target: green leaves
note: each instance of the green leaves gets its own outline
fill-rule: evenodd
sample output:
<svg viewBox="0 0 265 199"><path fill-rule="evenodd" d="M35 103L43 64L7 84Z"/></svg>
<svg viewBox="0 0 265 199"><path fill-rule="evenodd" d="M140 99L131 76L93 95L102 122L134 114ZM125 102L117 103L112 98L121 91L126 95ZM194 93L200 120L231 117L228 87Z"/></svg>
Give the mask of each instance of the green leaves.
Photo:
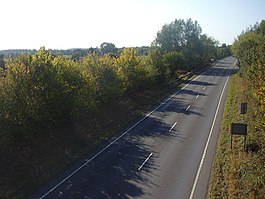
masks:
<svg viewBox="0 0 265 199"><path fill-rule="evenodd" d="M185 47L190 45L194 42L199 39L201 32L201 28L197 21L194 22L190 19L186 20L186 21L182 19L178 20L176 19L175 21L170 23L171 24L165 24L162 28L162 30L157 33L157 37L154 42L157 46L161 47L162 52L169 51L181 51L185 49Z"/></svg>
<svg viewBox="0 0 265 199"><path fill-rule="evenodd" d="M105 103L109 101L110 100L112 100L120 94L119 81L114 64L114 60L109 55L105 55L101 57L94 53L93 53L89 55L85 57L85 58L81 64L84 70L83 72L85 73L87 78L90 79L91 83L90 85L90 89L93 93L93 95L95 98L95 103Z"/></svg>
<svg viewBox="0 0 265 199"><path fill-rule="evenodd" d="M154 46L158 47L163 54L171 52L176 52L180 53L183 57L177 65L181 66L182 69L189 70L200 66L210 61L210 57L216 57L217 51L217 44L218 42L204 34L202 36L202 30L200 26L197 21L192 21L191 19L185 20L181 19L173 21L169 24L165 24L162 28L162 30L157 33L157 37L153 43ZM171 70L172 74L175 72Z"/></svg>
<svg viewBox="0 0 265 199"><path fill-rule="evenodd" d="M78 97L82 97L79 92L81 88L86 82L82 79L82 74L78 67L76 67L75 63L62 57L55 57L48 51L43 48L33 55L22 55L15 59L11 60L7 63L7 76L1 80L1 88L3 91L1 94L2 107L1 108L1 120L4 120L12 126L16 127L18 132L26 132L39 131L40 129L49 128L60 125L68 120L72 115L76 109L77 105Z"/></svg>
<svg viewBox="0 0 265 199"><path fill-rule="evenodd" d="M249 64L257 63L259 59L261 59L257 48L260 46L265 43L265 38L262 34L258 34L254 32L250 32L243 35L237 40L234 43L232 47L233 52L235 55L235 56L239 57L241 62L244 65L242 66L251 65Z"/></svg>
<svg viewBox="0 0 265 199"><path fill-rule="evenodd" d="M102 55L109 54L116 54L118 50L113 43L103 42L100 46L100 50Z"/></svg>
<svg viewBox="0 0 265 199"><path fill-rule="evenodd" d="M81 61L74 61L66 58L60 55L55 56L49 51L42 48L33 55L21 55L14 59L10 59L6 66L7 68L6 77L0 76L0 100L1 104L0 108L0 119L1 123L6 125L1 125L1 131L9 132L14 136L22 135L25 137L29 137L37 132L66 124L70 125L74 121L76 117L82 117L82 115L96 109L102 105L118 99L123 95L130 94L146 88L153 83L155 73L152 65L148 64L146 58L138 56L137 52L134 48L124 49L118 58L107 55L100 56L95 53L89 54Z"/></svg>
<svg viewBox="0 0 265 199"><path fill-rule="evenodd" d="M168 52L163 55L163 63L168 70L169 70L168 75L172 78L176 77L175 74L176 76L175 72L178 70L183 70L185 69L184 66L185 61L182 53L181 52L171 51L172 52Z"/></svg>
<svg viewBox="0 0 265 199"><path fill-rule="evenodd" d="M132 48L127 48L125 49L124 49L120 56L115 60L115 64L116 64L118 71L117 70L122 86L123 93L124 92L132 92L137 91L141 86L143 78L144 80L145 75L145 71L144 67L140 58L137 54L136 50Z"/></svg>

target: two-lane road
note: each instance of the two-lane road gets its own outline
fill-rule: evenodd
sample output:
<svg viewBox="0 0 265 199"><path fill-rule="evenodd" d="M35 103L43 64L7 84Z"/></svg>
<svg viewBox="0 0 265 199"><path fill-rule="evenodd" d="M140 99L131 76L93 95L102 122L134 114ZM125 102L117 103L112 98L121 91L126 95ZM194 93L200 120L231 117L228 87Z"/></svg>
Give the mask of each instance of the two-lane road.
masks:
<svg viewBox="0 0 265 199"><path fill-rule="evenodd" d="M219 130L225 99L227 81L233 70L236 60L235 58L230 57L220 61L211 68L188 83L182 89L171 96L159 106L101 150L86 159L82 163L59 179L53 182L34 195L32 198L117 198L178 198L182 199L191 198L205 198L207 193L207 186L217 138Z"/></svg>

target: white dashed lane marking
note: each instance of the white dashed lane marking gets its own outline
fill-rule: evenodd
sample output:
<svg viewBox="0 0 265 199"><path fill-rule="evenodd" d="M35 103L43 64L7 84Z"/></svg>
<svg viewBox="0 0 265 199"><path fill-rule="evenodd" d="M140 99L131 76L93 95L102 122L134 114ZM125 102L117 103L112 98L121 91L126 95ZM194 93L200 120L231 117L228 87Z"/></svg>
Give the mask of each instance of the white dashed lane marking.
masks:
<svg viewBox="0 0 265 199"><path fill-rule="evenodd" d="M177 124L177 122L175 122L172 127L171 127L169 131L173 131L172 130Z"/></svg>
<svg viewBox="0 0 265 199"><path fill-rule="evenodd" d="M153 154L154 153L150 153L150 154L145 160L142 164L138 169L138 171L141 170L141 169L148 160Z"/></svg>

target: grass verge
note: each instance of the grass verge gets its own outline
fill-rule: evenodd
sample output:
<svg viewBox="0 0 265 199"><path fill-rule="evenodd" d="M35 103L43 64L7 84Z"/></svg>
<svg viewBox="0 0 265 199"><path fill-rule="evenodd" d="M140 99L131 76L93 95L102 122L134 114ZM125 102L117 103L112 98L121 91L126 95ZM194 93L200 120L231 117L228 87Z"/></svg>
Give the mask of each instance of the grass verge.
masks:
<svg viewBox="0 0 265 199"><path fill-rule="evenodd" d="M234 199L242 198L255 199L263 199L265 195L265 159L264 132L257 132L253 125L253 121L255 118L255 111L258 107L251 97L251 89L248 88L242 77L237 74L230 79L225 109L222 121L221 131L220 131L216 154L211 174L210 186L209 187L208 198L213 199L225 198ZM233 122L242 122L248 124L247 145L247 149L244 151L243 144L243 136L233 136L233 147L231 150L230 125ZM246 116L240 115L240 105L243 101L248 103L248 111Z"/></svg>

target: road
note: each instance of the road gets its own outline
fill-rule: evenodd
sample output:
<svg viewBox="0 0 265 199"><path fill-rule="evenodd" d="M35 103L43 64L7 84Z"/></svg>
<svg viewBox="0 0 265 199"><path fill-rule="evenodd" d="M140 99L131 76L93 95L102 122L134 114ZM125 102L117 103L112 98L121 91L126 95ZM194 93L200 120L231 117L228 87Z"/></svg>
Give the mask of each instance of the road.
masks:
<svg viewBox="0 0 265 199"><path fill-rule="evenodd" d="M116 198L177 198L181 199L192 198L206 198L210 171L215 152L215 148L225 101L227 82L233 72L236 59L232 57L218 61L214 66L189 82L180 90L161 103L161 104L114 140L104 147L80 162L56 180L32 196L32 198Z"/></svg>

